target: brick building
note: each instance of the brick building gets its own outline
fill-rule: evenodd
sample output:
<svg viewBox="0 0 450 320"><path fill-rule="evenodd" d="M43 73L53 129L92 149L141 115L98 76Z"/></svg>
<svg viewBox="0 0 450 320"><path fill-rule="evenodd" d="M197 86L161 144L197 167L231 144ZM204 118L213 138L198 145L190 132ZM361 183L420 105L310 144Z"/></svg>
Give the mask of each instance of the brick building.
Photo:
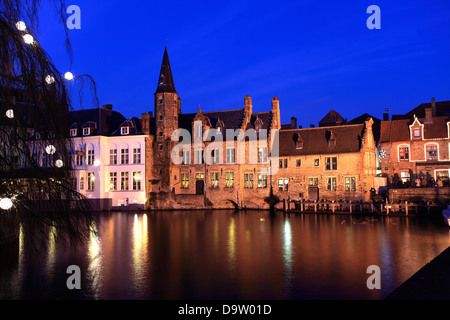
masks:
<svg viewBox="0 0 450 320"><path fill-rule="evenodd" d="M275 96L271 102L271 110L254 113L251 96L245 96L243 108L221 111L203 111L199 105L196 113L182 114L181 109L181 100L175 88L167 51L165 50L154 101L154 112L142 114L143 133L149 134L146 143L146 158L147 208L228 208L232 207L247 208L267 208L264 198L268 196L272 185L275 194L282 199L299 200L303 198L348 199L368 200L376 171L376 145L372 130L373 120L369 118L355 124L346 125L344 119L333 110L320 122L320 128L298 129L294 117L290 125L281 125L279 100ZM185 136L181 139L173 133L181 130ZM177 164L173 159L174 155L180 159Z"/></svg>
<svg viewBox="0 0 450 320"><path fill-rule="evenodd" d="M422 186L434 186L436 182L440 185L449 186L450 164L450 101L436 102L434 97L430 103L424 103L403 115L393 115L391 120L385 118L381 125L380 141L381 167L383 175L388 178L388 186L392 188L415 186L418 182Z"/></svg>

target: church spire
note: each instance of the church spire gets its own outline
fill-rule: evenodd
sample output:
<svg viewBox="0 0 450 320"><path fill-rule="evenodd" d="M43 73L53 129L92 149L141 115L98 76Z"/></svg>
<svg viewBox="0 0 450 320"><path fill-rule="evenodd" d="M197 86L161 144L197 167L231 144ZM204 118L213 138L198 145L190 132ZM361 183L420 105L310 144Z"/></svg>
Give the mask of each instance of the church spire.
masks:
<svg viewBox="0 0 450 320"><path fill-rule="evenodd" d="M165 47L164 55L163 57L160 74L157 88L156 93L166 92L169 93L176 93L171 70L167 51L167 47Z"/></svg>

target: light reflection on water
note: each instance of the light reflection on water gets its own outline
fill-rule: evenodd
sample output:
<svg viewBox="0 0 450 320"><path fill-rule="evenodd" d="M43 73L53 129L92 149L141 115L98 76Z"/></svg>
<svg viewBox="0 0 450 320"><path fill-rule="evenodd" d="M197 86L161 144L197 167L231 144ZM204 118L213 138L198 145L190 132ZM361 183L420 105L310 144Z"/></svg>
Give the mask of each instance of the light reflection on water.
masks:
<svg viewBox="0 0 450 320"><path fill-rule="evenodd" d="M71 248L59 247L53 230L43 257L27 250L21 234L15 255L7 252L6 258L16 262L7 267L1 260L0 299L45 298L82 299L380 299L386 296L428 262L450 245L449 229L441 221L408 217L381 217L375 218L345 215L271 215L267 212L199 211L178 212L120 213L103 213L100 226L92 226L101 232L99 237L93 231L87 243ZM82 290L72 291L64 287L67 279L66 268L72 264L80 266L82 274ZM367 268L371 265L379 265L381 270L381 290L370 290L366 288Z"/></svg>

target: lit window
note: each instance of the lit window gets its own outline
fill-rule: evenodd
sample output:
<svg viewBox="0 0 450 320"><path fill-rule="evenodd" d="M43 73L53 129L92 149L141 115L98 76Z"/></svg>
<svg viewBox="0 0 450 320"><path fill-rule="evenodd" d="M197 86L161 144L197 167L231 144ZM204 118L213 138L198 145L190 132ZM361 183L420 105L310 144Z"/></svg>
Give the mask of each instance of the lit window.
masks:
<svg viewBox="0 0 450 320"><path fill-rule="evenodd" d="M211 177L211 188L218 188L219 186L219 173L217 172L211 172L210 179Z"/></svg>
<svg viewBox="0 0 450 320"><path fill-rule="evenodd" d="M110 191L114 191L117 190L117 172L110 172Z"/></svg>
<svg viewBox="0 0 450 320"><path fill-rule="evenodd" d="M420 130L418 129L416 129L413 131L414 137L420 137L421 135L420 134Z"/></svg>
<svg viewBox="0 0 450 320"><path fill-rule="evenodd" d="M289 187L288 189L289 183L289 179L278 179L278 187L279 191L288 191Z"/></svg>
<svg viewBox="0 0 450 320"><path fill-rule="evenodd" d="M410 181L410 173L408 171L404 171L400 173L400 177L402 182L405 183Z"/></svg>
<svg viewBox="0 0 450 320"><path fill-rule="evenodd" d="M407 146L402 146L400 147L399 148L399 160L402 161L409 161L409 147Z"/></svg>
<svg viewBox="0 0 450 320"><path fill-rule="evenodd" d="M134 172L132 173L133 179L133 190L141 190L141 173L139 170L138 172Z"/></svg>
<svg viewBox="0 0 450 320"><path fill-rule="evenodd" d="M124 135L128 135L129 133L129 127L121 127L121 134Z"/></svg>
<svg viewBox="0 0 450 320"><path fill-rule="evenodd" d="M426 148L427 160L438 160L437 150L437 146L435 145L427 145Z"/></svg>
<svg viewBox="0 0 450 320"><path fill-rule="evenodd" d="M314 159L314 166L318 167L320 164L320 163L319 159Z"/></svg>
<svg viewBox="0 0 450 320"><path fill-rule="evenodd" d="M233 188L234 186L234 172L225 172L225 187L228 188Z"/></svg>
<svg viewBox="0 0 450 320"><path fill-rule="evenodd" d="M345 177L345 191L356 191L356 177Z"/></svg>
<svg viewBox="0 0 450 320"><path fill-rule="evenodd" d="M258 174L258 188L267 188L267 174Z"/></svg>
<svg viewBox="0 0 450 320"><path fill-rule="evenodd" d="M87 190L90 191L94 191L95 183L95 176L93 172L89 172L88 175L88 185Z"/></svg>
<svg viewBox="0 0 450 320"><path fill-rule="evenodd" d="M253 188L253 174L244 174L244 188Z"/></svg>
<svg viewBox="0 0 450 320"><path fill-rule="evenodd" d="M181 188L184 189L188 189L189 187L189 173L182 173L181 176Z"/></svg>

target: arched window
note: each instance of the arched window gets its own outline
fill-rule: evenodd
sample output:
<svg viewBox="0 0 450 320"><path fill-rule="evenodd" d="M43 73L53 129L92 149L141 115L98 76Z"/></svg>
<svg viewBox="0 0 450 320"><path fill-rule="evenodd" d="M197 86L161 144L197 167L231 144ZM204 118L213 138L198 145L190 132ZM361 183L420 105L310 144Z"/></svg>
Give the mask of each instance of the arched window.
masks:
<svg viewBox="0 0 450 320"><path fill-rule="evenodd" d="M126 144L122 144L120 148L121 160L121 164L129 164L129 148L128 144L124 143Z"/></svg>
<svg viewBox="0 0 450 320"><path fill-rule="evenodd" d="M118 164L117 163L117 145L115 144L111 144L109 148L109 153L110 159L109 164L114 165Z"/></svg>
<svg viewBox="0 0 450 320"><path fill-rule="evenodd" d="M95 150L93 144L89 144L87 148L87 165L94 165L95 157Z"/></svg>

